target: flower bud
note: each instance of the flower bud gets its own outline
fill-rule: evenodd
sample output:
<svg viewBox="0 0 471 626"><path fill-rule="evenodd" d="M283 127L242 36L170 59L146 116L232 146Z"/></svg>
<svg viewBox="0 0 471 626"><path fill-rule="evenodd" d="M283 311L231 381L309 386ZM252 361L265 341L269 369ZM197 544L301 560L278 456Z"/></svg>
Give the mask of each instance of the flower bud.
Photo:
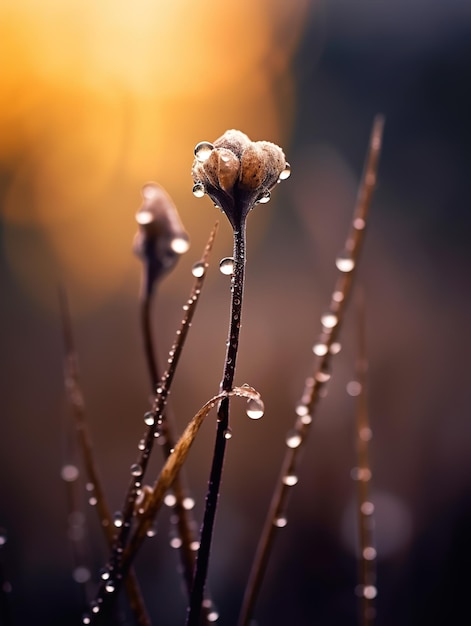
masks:
<svg viewBox="0 0 471 626"><path fill-rule="evenodd" d="M182 224L175 205L170 197L164 189L156 183L150 182L145 185L142 190L143 202L140 208L136 214L136 218L139 228L135 236L133 244L133 252L144 261L145 276L143 289L146 295L150 296L157 281L174 267L180 255L187 251L189 247L189 238Z"/></svg>
<svg viewBox="0 0 471 626"><path fill-rule="evenodd" d="M234 228L238 228L256 203L268 201L270 189L280 180L280 174L290 171L283 152L276 144L264 141L253 142L242 132L235 130L229 130L212 144L203 142L196 147L192 173L193 179L198 188L202 186L213 202L223 210ZM199 146L205 147L199 156Z"/></svg>

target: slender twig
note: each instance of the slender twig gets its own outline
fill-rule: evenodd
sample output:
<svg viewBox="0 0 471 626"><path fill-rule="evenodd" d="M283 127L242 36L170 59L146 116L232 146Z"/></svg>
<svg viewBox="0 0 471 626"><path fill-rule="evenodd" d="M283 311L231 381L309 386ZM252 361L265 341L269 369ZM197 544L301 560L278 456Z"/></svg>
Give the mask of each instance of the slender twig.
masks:
<svg viewBox="0 0 471 626"><path fill-rule="evenodd" d="M184 314L180 327L177 331L176 338L169 353L168 366L156 389L152 410L146 412L144 419L147 429L139 445L140 451L136 463L131 466L131 479L126 494L122 511L116 524L120 529L115 540L107 568L107 580L101 585L96 601L101 607L94 621L96 622L105 620L118 591L123 574L122 569L122 555L130 535L133 517L136 511L136 501L142 490L142 482L148 466L156 437L165 437L163 445L166 458L171 454L175 446L165 418L166 404L175 373L200 295L209 261L209 257L214 241L218 225L216 224L212 230L201 259L197 265L203 269L202 273L197 273L188 301L184 306ZM179 499L181 513L179 527L182 534L182 541L188 549L184 552L186 568L185 579L190 587L193 578L192 569L194 562L193 554L187 555L191 552L192 535L189 520L183 503L184 495L183 487L179 484L174 490L175 497Z"/></svg>
<svg viewBox="0 0 471 626"><path fill-rule="evenodd" d="M78 439L88 483L93 486L93 496L99 520L109 546L113 545L114 537L112 518L106 500L94 455L92 442L85 415L85 405L79 375L78 358L73 333L70 313L66 291L62 286L59 290L59 299L65 350L65 363L64 368L65 386L71 407ZM147 614L139 587L133 571L131 571L126 582L126 588L130 604L138 624L142 626L150 626L150 620Z"/></svg>
<svg viewBox="0 0 471 626"><path fill-rule="evenodd" d="M357 355L355 361L355 376L356 380L351 382L350 393L356 396L356 433L357 467L353 475L357 482L359 561L359 569L360 623L364 626L373 626L375 619L374 599L377 595L376 580L376 551L373 545L373 523L374 505L371 501L370 494L370 483L372 474L369 459L369 447L372 436L369 417L367 396L368 386L368 363L366 337L365 305L363 291L357 290L358 297L357 330Z"/></svg>
<svg viewBox="0 0 471 626"><path fill-rule="evenodd" d="M229 398L225 397L220 403L218 410L218 419L216 437L213 458L209 482L197 561L187 620L187 626L198 626L200 617L209 562L211 544L225 454L225 450L227 441L226 434L229 428ZM244 284L245 262L245 218L240 220L239 227L234 229L234 260L232 284L231 310L227 348L221 390L227 392L231 390L233 383L238 349Z"/></svg>
<svg viewBox="0 0 471 626"><path fill-rule="evenodd" d="M339 273L332 296L328 312L321 317L322 332L319 340L313 348L317 358L314 369L314 376L307 379L301 400L296 409L297 416L294 428L287 436L286 443L287 447L280 475L276 485L258 545L244 596L238 626L247 626L251 618L266 569L277 529L286 526L286 506L291 487L297 483L297 469L300 458L300 453L306 441L312 421L314 409L321 395L321 391L330 377L329 371L330 361L343 320L361 250L368 212L375 185L384 125L384 118L378 114L374 121L363 176L360 185L350 230L345 243L345 250L336 262Z"/></svg>

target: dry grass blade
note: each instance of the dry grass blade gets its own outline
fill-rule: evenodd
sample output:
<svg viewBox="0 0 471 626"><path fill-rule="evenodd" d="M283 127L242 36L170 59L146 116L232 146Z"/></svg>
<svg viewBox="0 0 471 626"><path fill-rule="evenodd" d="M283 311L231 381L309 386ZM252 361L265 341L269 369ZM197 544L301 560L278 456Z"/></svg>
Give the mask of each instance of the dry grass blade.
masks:
<svg viewBox="0 0 471 626"><path fill-rule="evenodd" d="M279 479L275 488L265 523L261 535L245 592L238 626L248 626L263 579L277 529L286 525L285 512L289 493L293 485L297 482L296 473L301 451L305 443L312 421L314 409L319 399L321 390L330 377L329 368L332 352L342 324L361 250L370 204L375 186L384 124L384 117L379 115L374 119L364 171L360 185L350 230L346 239L344 251L336 262L339 273L332 296L329 310L321 317L322 333L314 348L317 359L314 369L314 376L307 379L301 401L296 410L297 417L294 428L288 435L286 441L287 447Z"/></svg>
<svg viewBox="0 0 471 626"><path fill-rule="evenodd" d="M85 416L85 406L79 376L78 359L75 344L68 301L65 289L62 286L59 290L59 300L65 351L65 360L64 371L65 387L72 411L76 432L86 474L87 482L93 485L93 489L96 500L96 508L102 528L109 546L113 545L114 537L112 519L109 511L94 457L92 442ZM150 622L134 572L131 571L126 582L126 588L130 605L136 618L136 622L141 626L150 626Z"/></svg>
<svg viewBox="0 0 471 626"><path fill-rule="evenodd" d="M162 504L165 494L171 487L186 459L192 445L205 418L214 407L222 400L234 396L241 397L251 400L260 401L260 394L254 389L248 386L234 388L230 391L223 391L206 402L189 423L183 433L161 471L153 487L151 496L145 509L140 516L138 525L131 538L123 558L123 573L127 571L138 550L142 544Z"/></svg>
<svg viewBox="0 0 471 626"><path fill-rule="evenodd" d="M376 580L376 551L373 545L374 507L370 497L370 483L372 475L369 459L369 448L372 437L372 431L370 426L367 395L368 373L368 364L366 340L366 318L363 292L358 291L357 352L355 364L355 382L354 391L356 395L356 431L357 465L355 476L357 483L359 548L359 580L360 610L360 623L364 626L373 626L375 619L374 599L377 595Z"/></svg>

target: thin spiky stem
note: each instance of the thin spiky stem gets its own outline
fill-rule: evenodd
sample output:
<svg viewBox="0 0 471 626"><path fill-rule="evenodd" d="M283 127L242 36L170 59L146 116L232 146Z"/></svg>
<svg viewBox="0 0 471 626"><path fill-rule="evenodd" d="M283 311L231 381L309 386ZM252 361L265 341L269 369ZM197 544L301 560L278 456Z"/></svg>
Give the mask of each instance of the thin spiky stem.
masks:
<svg viewBox="0 0 471 626"><path fill-rule="evenodd" d="M103 532L110 548L113 544L114 538L112 519L106 500L94 455L92 442L85 415L85 405L79 377L78 357L75 345L69 306L65 288L59 287L59 299L65 351L65 359L64 372L65 386L72 411L80 450L82 455L87 481L93 486L93 490L96 501L96 508ZM126 581L126 588L130 605L137 623L141 626L150 626L150 622L134 572L130 571Z"/></svg>
<svg viewBox="0 0 471 626"><path fill-rule="evenodd" d="M320 397L322 389L330 377L329 370L332 353L332 346L336 341L343 322L345 309L350 293L362 245L368 212L375 185L384 123L383 117L379 115L374 120L363 176L360 185L350 230L345 245L349 263L341 267L337 264L340 274L336 282L327 316L322 316L322 332L318 345L318 357L314 369L314 376L307 378L301 400L296 410L296 419L294 429L288 435L286 441L287 446L279 478L276 485L259 541L244 596L238 625L247 626L251 618L262 583L277 530L286 525L286 510L288 498L292 486L297 483L296 474L300 458L300 453L304 446L312 423L314 409Z"/></svg>
<svg viewBox="0 0 471 626"><path fill-rule="evenodd" d="M219 495L227 440L226 436L229 426L229 411L230 407L229 398L224 398L220 403L218 410L218 420L212 465L210 475L199 548L193 585L187 619L186 626L198 626L200 619L208 570L212 537ZM245 217L234 229L234 265L232 281L232 288L231 307L228 340L221 390L229 393L233 384L239 341L244 284L245 264Z"/></svg>
<svg viewBox="0 0 471 626"><path fill-rule="evenodd" d="M102 584L97 596L97 601L100 605L100 611L93 618L93 623L105 623L119 590L123 576L123 567L122 556L130 535L133 517L136 511L136 501L142 487L142 481L147 469L156 436L167 437L163 444L165 459L171 454L175 444L173 440L169 440L170 433L166 425L164 414L168 397L175 373L200 295L209 261L209 257L217 230L217 223L212 230L200 262L205 270L202 274L196 277L188 300L184 307L184 316L169 354L168 367L155 390L155 396L152 410L146 413L146 422L148 427L140 445L140 453L132 471L131 476L122 511L121 526L118 534L115 538L108 568L109 574L113 582L113 591L106 593L110 582ZM191 552L191 532L188 513L183 504L184 493L180 483L174 490L174 496L179 498L182 515L180 519L180 527L187 549L183 554L186 566L185 577L188 586L192 584L194 563L190 563L188 553Z"/></svg>
<svg viewBox="0 0 471 626"><path fill-rule="evenodd" d="M357 482L359 561L360 623L364 626L373 626L375 619L374 599L376 595L376 552L373 546L373 535L374 507L370 497L370 483L372 474L369 458L369 448L372 435L370 424L368 406L368 363L366 339L366 320L364 294L362 290L357 290L357 355L355 361L355 376L358 387L356 391L356 435L357 465L355 478Z"/></svg>

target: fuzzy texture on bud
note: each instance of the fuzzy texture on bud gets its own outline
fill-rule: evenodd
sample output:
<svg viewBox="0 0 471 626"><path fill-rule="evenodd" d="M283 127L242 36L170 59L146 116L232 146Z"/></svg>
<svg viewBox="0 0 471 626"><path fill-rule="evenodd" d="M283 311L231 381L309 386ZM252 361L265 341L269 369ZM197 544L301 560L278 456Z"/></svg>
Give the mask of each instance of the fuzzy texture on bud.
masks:
<svg viewBox="0 0 471 626"><path fill-rule="evenodd" d="M234 228L238 228L245 219L248 213L259 200L269 197L269 190L278 182L280 175L287 166L285 156L281 148L274 144L266 141L252 142L246 134L236 130L228 130L218 139L214 142L214 146L206 160L199 160L197 154L193 163L192 174L195 184L201 184L214 203L224 211Z"/></svg>
<svg viewBox="0 0 471 626"><path fill-rule="evenodd" d="M142 190L143 202L136 215L136 219L139 229L135 236L133 244L133 251L143 262L145 271L143 288L146 295L150 296L157 281L174 267L180 255L187 251L189 247L189 238L182 224L176 207L169 195L161 186L153 182L145 184Z"/></svg>

